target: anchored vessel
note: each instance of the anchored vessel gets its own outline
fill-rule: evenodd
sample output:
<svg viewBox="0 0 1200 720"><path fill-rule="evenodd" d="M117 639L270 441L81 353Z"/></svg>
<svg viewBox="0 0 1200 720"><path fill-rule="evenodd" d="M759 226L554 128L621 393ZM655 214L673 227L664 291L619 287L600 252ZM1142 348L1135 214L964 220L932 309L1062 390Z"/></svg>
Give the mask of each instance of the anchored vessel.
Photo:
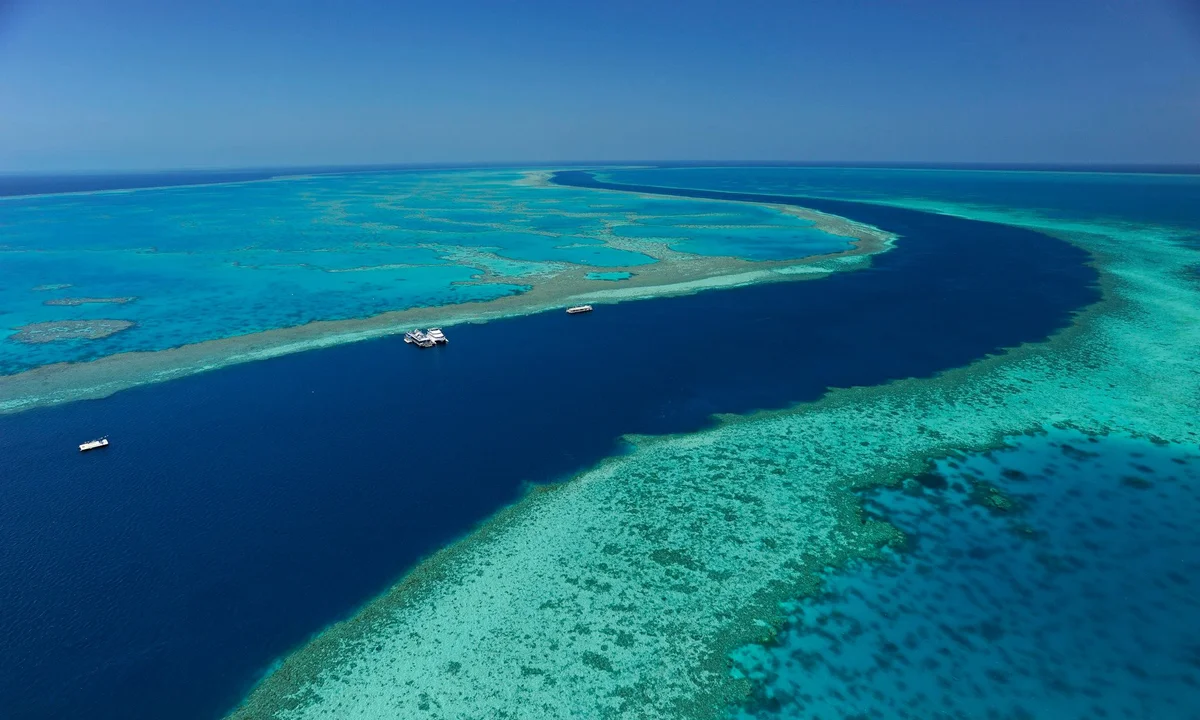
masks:
<svg viewBox="0 0 1200 720"><path fill-rule="evenodd" d="M106 436L101 438L86 442L79 445L79 451L84 452L91 450L108 446L110 444Z"/></svg>
<svg viewBox="0 0 1200 720"><path fill-rule="evenodd" d="M579 306L574 306L567 309L566 312L569 314L577 314L591 312L593 311L593 307L590 305L583 305Z"/></svg>
<svg viewBox="0 0 1200 720"><path fill-rule="evenodd" d="M439 344L448 344L448 340L440 328L431 328L427 331L423 331L418 329L405 333L404 339L406 343L415 344L419 347L425 348L432 347Z"/></svg>

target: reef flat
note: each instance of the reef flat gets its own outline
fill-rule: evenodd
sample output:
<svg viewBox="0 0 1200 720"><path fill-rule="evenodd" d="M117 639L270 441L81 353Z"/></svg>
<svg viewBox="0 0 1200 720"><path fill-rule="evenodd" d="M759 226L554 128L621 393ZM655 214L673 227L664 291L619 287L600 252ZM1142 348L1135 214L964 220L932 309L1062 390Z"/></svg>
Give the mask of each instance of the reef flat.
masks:
<svg viewBox="0 0 1200 720"><path fill-rule="evenodd" d="M859 267L891 245L891 234L828 214L793 207L655 197L551 186L535 171L482 171L288 178L222 185L0 200L0 217L7 219L6 267L30 283L76 273L72 283L40 282L34 292L75 287L80 297L42 302L5 285L9 316L29 325L80 320L52 315L64 307L127 301L131 332L79 337L79 343L30 345L14 335L0 346L0 413L82 399L103 397L124 388L287 353L403 332L417 325L463 323L537 312L579 302L602 303L749 284L809 279ZM95 245L48 235L47 212L57 222L101 236Z"/></svg>
<svg viewBox="0 0 1200 720"><path fill-rule="evenodd" d="M775 643L745 647L736 653L737 672L755 682L753 697L738 717L765 720L865 717L917 719L934 717L1115 718L1190 717L1200 698L1192 636L1178 630L1200 611L1192 579L1200 570L1200 457L1195 446L1161 445L1120 435L1094 436L1054 428L1045 434L1009 438L1010 448L939 460L933 469L896 487L865 493L870 513L900 527L908 538L902 552L889 552L885 563L862 563L849 572L830 574L820 595L789 604L787 625ZM999 511L988 500L1000 494L1009 500Z"/></svg>
<svg viewBox="0 0 1200 720"><path fill-rule="evenodd" d="M43 304L49 306L77 306L91 304L126 304L137 299L133 296L127 296L125 297L109 297L105 298L89 297L57 298L44 301Z"/></svg>
<svg viewBox="0 0 1200 720"><path fill-rule="evenodd" d="M624 280L632 277L634 273L630 272L594 272L588 274L586 277L591 280L608 281L612 282Z"/></svg>
<svg viewBox="0 0 1200 720"><path fill-rule="evenodd" d="M629 438L631 450L561 485L535 491L457 544L434 556L351 619L333 626L281 662L232 715L236 718L430 717L721 717L753 687L734 673L730 654L751 641L772 638L783 617L780 602L815 591L827 570L873 554L901 537L897 530L863 515L858 489L899 483L928 469L931 459L1004 446L1007 438L1061 426L1090 436L1114 433L1195 448L1200 441L1200 292L1192 269L1199 258L1183 234L1162 228L1055 218L940 203L941 211L1019 225L1059 236L1093 254L1104 297L1047 342L1021 346L932 378L832 391L819 401L747 417L723 417L718 428L683 436Z"/></svg>
<svg viewBox="0 0 1200 720"><path fill-rule="evenodd" d="M135 326L132 321L116 319L98 319L96 320L70 320L33 323L16 328L16 332L9 336L11 341L27 344L39 344L70 340L93 340L107 337Z"/></svg>

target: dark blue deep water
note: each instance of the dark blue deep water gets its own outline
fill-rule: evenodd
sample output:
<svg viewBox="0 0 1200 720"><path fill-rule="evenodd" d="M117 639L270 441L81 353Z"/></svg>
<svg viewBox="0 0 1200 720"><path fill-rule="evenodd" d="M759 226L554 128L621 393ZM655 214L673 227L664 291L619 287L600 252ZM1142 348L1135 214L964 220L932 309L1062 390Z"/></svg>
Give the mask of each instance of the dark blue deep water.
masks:
<svg viewBox="0 0 1200 720"><path fill-rule="evenodd" d="M1090 221L1102 219L1170 227L1200 233L1200 174L1171 173L1071 172L1030 172L1017 169L923 168L894 169L861 167L744 167L738 168L656 167L606 169L600 174L612 182L709 190L868 201L889 201L911 199L1028 210L1046 218Z"/></svg>
<svg viewBox="0 0 1200 720"><path fill-rule="evenodd" d="M418 560L518 497L523 483L558 479L618 451L621 434L695 431L715 412L739 413L817 398L827 389L932 374L1023 342L1042 340L1099 296L1086 254L1060 241L1026 230L904 210L830 201L823 208L899 233L899 249L876 258L872 268L823 279L600 307L590 316L570 317L558 312L449 330L449 347L421 352L395 338L373 341L238 366L90 401L0 418L0 718L215 718L232 707L273 660L380 591ZM99 433L111 436L112 448L80 456L74 445Z"/></svg>

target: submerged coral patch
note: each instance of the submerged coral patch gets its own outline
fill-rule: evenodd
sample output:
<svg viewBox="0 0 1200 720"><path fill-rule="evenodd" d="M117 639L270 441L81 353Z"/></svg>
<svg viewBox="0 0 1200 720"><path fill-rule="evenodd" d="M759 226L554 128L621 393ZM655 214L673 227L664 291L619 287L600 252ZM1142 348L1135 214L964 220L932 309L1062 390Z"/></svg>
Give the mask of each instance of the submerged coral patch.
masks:
<svg viewBox="0 0 1200 720"><path fill-rule="evenodd" d="M44 301L43 305L52 306L75 306L91 304L126 304L132 302L138 298L132 296L125 296L121 297L89 297L57 298Z"/></svg>
<svg viewBox="0 0 1200 720"><path fill-rule="evenodd" d="M737 674L754 682L752 698L739 714L748 719L871 717L1188 717L1200 701L1193 638L1178 631L1180 619L1196 617L1200 603L1190 586L1200 567L1200 458L1195 447L1157 445L1146 440L1053 430L1047 434L1009 439L1013 447L994 453L938 462L938 474L951 482L917 495L888 490L869 493L866 507L915 539L904 553L888 553L887 561L828 576L822 594L787 605L787 626L773 644L748 646L735 653ZM1021 511L1000 516L976 505L967 487L984 483L1021 498ZM1137 466L1158 480L1154 486L1126 483L1127 472ZM1060 452L1070 444L1090 448L1087 456Z"/></svg>
<svg viewBox="0 0 1200 720"><path fill-rule="evenodd" d="M17 332L9 336L9 340L26 344L40 344L68 340L92 340L105 338L132 327L136 324L129 320L110 319L99 319L95 320L68 320L33 323L16 328Z"/></svg>

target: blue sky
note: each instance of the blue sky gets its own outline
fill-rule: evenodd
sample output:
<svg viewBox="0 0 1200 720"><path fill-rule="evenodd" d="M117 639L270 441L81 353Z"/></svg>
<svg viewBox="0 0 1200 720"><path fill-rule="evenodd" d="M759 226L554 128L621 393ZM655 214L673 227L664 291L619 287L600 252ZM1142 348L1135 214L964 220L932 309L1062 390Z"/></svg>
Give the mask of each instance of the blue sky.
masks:
<svg viewBox="0 0 1200 720"><path fill-rule="evenodd" d="M1200 162L1200 3L1195 0L849 0L817 2L603 0L394 2L286 0L179 2L166 0L0 0L0 171L34 171L426 162L617 160L630 159L806 161Z"/></svg>

